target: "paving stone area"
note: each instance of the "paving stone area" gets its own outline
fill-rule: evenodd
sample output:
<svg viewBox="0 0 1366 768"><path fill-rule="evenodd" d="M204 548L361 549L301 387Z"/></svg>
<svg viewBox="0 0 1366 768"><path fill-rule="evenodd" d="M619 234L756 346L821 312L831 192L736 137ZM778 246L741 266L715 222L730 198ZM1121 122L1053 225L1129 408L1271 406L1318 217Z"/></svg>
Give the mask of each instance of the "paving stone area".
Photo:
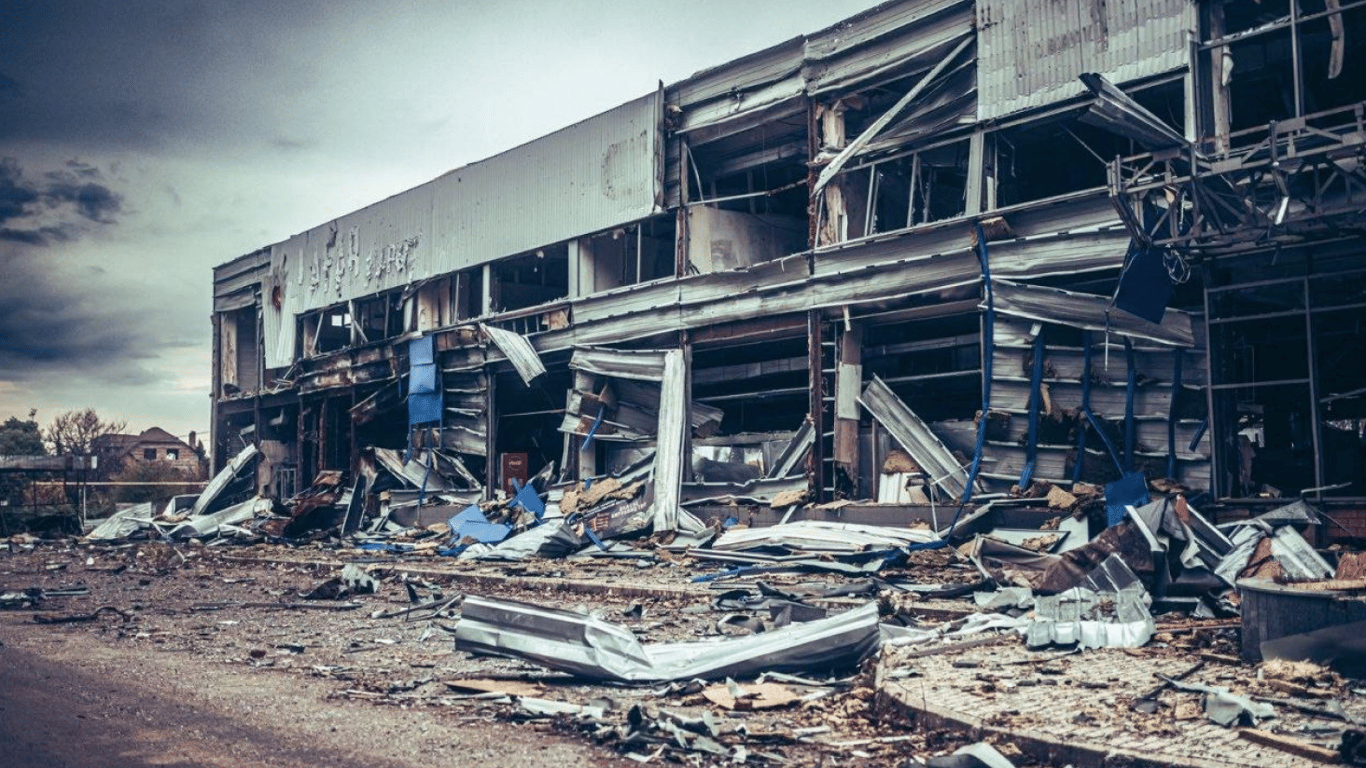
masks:
<svg viewBox="0 0 1366 768"><path fill-rule="evenodd" d="M1170 690L1161 693L1158 713L1147 715L1133 711L1130 703L1162 682L1155 675L1176 676L1192 667L1192 656L1171 650L1170 655L1103 649L1074 654L1028 651L1022 644L993 646L897 662L894 654L884 661L889 679L883 690L912 716L957 722L964 728L1028 737L1091 754L1076 754L1079 764L1126 764L1139 758L1152 764L1199 766L1251 766L1261 768L1305 768L1322 764L1244 740L1236 728L1225 728L1208 721L1199 710L1199 694ZM1230 688L1234 693L1260 695L1264 693L1251 667L1211 663L1186 679L1193 682ZM1287 706L1277 706L1277 716L1262 723L1261 728L1312 741L1317 727L1338 732L1342 723L1312 719ZM1350 715L1366 715L1361 697L1352 696L1345 705ZM1336 746L1324 736L1322 746Z"/></svg>

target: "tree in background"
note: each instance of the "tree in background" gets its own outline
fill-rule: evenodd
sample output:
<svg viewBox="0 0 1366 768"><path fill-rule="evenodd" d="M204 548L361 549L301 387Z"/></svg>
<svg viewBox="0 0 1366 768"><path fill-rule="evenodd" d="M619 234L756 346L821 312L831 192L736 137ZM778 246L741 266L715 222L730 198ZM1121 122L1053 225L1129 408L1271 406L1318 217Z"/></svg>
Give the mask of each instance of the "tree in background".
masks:
<svg viewBox="0 0 1366 768"><path fill-rule="evenodd" d="M111 480L118 482L133 483L158 483L158 485L141 485L115 486L113 493L114 501L120 503L134 503L153 502L160 505L174 495L198 493L202 488L202 484L192 483L182 486L173 485L178 481L193 481L186 474L168 463L162 462L132 462L111 476Z"/></svg>
<svg viewBox="0 0 1366 768"><path fill-rule="evenodd" d="M36 409L31 409L26 421L13 416L0 424L0 455L46 455L43 437L36 419ZM9 474L0 475L0 498L15 506L24 504L24 490L32 478L25 473Z"/></svg>
<svg viewBox="0 0 1366 768"><path fill-rule="evenodd" d="M98 459L96 476L107 476L119 470L119 466L112 466L119 459L114 455L100 455L95 442L102 436L121 433L126 427L126 421L102 419L92 407L81 410L71 410L56 416L42 432L42 439L54 455L76 454L81 455L96 455Z"/></svg>

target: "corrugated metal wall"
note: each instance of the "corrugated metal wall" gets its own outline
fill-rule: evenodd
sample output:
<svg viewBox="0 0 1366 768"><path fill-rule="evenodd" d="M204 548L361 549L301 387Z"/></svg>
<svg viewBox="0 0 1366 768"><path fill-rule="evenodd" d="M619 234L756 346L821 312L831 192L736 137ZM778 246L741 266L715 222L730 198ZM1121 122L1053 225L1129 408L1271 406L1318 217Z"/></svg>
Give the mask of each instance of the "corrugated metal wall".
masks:
<svg viewBox="0 0 1366 768"><path fill-rule="evenodd" d="M413 281L477 265L646 217L656 211L660 197L657 150L659 139L660 94L653 93L499 155L450 172L434 180L300 234L272 247L271 271L283 279L284 301L290 312L298 312L408 284Z"/></svg>
<svg viewBox="0 0 1366 768"><path fill-rule="evenodd" d="M1195 4L1188 0L977 0L979 119L990 119L1080 95L1084 90L1077 76L1086 72L1099 72L1116 84L1188 66L1188 33L1196 24Z"/></svg>

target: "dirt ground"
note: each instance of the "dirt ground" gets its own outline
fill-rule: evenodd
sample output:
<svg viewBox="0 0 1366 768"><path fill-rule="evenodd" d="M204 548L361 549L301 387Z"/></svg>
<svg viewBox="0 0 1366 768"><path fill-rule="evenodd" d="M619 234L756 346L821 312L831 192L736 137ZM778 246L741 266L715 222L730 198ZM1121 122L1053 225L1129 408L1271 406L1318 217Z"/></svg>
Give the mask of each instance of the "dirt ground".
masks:
<svg viewBox="0 0 1366 768"><path fill-rule="evenodd" d="M444 610L401 613L412 605L406 585L384 565L371 566L380 583L375 594L309 602L301 597L336 572L315 566L243 561L241 550L144 544L109 547L46 542L0 554L0 593L42 588L46 598L0 610L1 717L6 766L247 766L472 766L627 765L644 760L693 764L892 765L950 751L962 743L946 733L918 733L878 719L869 681L856 675L785 684L795 701L781 708L734 712L714 706L693 686L620 687L569 678L513 659L473 656L453 649L451 632L457 620L461 586L439 576L409 580L420 602L453 601ZM633 628L646 641L693 639L734 629L719 625L708 596L642 597L504 588L496 596L585 610ZM659 734L628 738L632 718L698 720L709 712L712 753L680 750ZM604 707L604 715L588 719L528 712L522 698ZM283 551L252 554L284 557L308 554ZM859 601L837 597L831 609Z"/></svg>

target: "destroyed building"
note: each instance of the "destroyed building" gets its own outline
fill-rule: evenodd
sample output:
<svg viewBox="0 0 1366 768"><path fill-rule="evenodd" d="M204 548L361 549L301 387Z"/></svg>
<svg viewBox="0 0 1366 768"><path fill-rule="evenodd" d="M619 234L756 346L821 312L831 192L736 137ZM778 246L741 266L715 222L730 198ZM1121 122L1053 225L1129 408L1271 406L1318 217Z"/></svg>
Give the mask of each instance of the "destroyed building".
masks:
<svg viewBox="0 0 1366 768"><path fill-rule="evenodd" d="M1334 0L1087 2L1080 0L894 0L822 30L750 54L225 263L214 270L213 453L216 471L249 443L261 452L255 487L278 499L294 496L325 471L351 472L373 451L436 448L463 463L478 494L512 494L540 472L561 483L621 472L653 459L651 501L657 526L679 506L735 497L763 505L841 499L944 503L1041 481L1107 483L1137 471L1216 501L1282 494L1331 505L1366 497L1361 326L1366 309L1363 77L1366 7Z"/></svg>

